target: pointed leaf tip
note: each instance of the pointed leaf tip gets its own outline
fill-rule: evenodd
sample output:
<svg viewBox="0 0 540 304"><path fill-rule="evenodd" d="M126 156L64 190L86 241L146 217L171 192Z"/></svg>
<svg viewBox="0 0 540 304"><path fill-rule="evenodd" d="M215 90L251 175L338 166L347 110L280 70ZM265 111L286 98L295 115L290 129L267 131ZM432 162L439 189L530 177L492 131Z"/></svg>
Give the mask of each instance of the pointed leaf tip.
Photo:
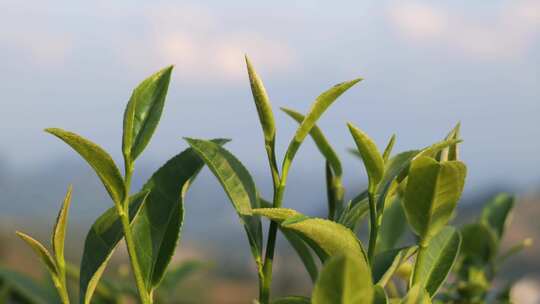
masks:
<svg viewBox="0 0 540 304"><path fill-rule="evenodd" d="M374 193L384 174L384 160L375 143L367 134L348 121L347 125L352 136L356 144L359 153L364 163L365 169L366 169L369 181L369 191Z"/></svg>
<svg viewBox="0 0 540 304"><path fill-rule="evenodd" d="M102 182L113 201L118 204L123 201L126 194L122 175L120 173L115 163L112 158L105 150L89 140L80 136L75 133L56 128L49 128L44 130L55 136L63 141L78 153L94 170Z"/></svg>
<svg viewBox="0 0 540 304"><path fill-rule="evenodd" d="M57 217L53 231L52 238L52 247L56 262L60 272L65 272L65 264L64 251L66 234L68 217L69 209L71 204L72 190L72 185L69 185L68 189Z"/></svg>
<svg viewBox="0 0 540 304"><path fill-rule="evenodd" d="M32 249L39 257L50 273L53 278L57 277L59 273L56 265L53 259L48 251L41 243L30 236L20 231L16 231L16 235L29 245Z"/></svg>

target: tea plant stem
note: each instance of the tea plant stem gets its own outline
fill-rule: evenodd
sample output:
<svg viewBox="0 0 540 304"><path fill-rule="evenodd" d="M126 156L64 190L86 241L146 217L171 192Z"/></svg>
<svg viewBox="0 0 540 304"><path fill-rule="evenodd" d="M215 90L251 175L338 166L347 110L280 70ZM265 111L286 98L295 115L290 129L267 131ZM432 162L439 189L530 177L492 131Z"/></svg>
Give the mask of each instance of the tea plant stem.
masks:
<svg viewBox="0 0 540 304"><path fill-rule="evenodd" d="M420 265L424 264L423 260L424 260L426 254L425 253L427 248L427 244L423 244L423 240L421 240L419 244L418 250L414 264L414 269L412 273L411 284L416 284L417 280L416 274L418 273Z"/></svg>
<svg viewBox="0 0 540 304"><path fill-rule="evenodd" d="M375 196L373 192L368 192L368 196L370 216L370 234L368 252L368 259L371 265L372 263L374 254L378 235L379 225L377 219L375 200Z"/></svg>
<svg viewBox="0 0 540 304"><path fill-rule="evenodd" d="M65 275L63 277L59 278L60 284L58 290L61 301L64 304L69 304L70 302L68 293L67 288L66 278Z"/></svg>
<svg viewBox="0 0 540 304"><path fill-rule="evenodd" d="M124 233L125 240L127 247L132 269L141 303L146 304L151 304L152 300L149 294L147 293L140 266L137 254L134 240L129 220L129 193L133 169L132 165L126 163L125 184L125 197L121 207L123 211L120 215Z"/></svg>
<svg viewBox="0 0 540 304"><path fill-rule="evenodd" d="M278 227L276 222L272 221L269 228L267 244L265 254L265 258L262 271L262 280L260 283L260 290L259 299L261 304L268 304L270 299L270 293L272 278L273 261L276 242L277 231ZM273 207L277 208L281 207L283 194L285 187L286 177L280 179L275 156L275 151L272 143L271 145L267 145L267 153L270 166L272 172L273 186L274 191L273 198ZM283 174L286 174L285 170Z"/></svg>
<svg viewBox="0 0 540 304"><path fill-rule="evenodd" d="M272 279L272 275L273 261L276 242L278 224L273 221L270 224L265 257L265 261L263 267L263 279L261 291L260 296L260 300L261 304L268 304L270 297L270 290ZM276 191L273 207L277 208L281 207L281 203L285 186L283 183L280 183Z"/></svg>

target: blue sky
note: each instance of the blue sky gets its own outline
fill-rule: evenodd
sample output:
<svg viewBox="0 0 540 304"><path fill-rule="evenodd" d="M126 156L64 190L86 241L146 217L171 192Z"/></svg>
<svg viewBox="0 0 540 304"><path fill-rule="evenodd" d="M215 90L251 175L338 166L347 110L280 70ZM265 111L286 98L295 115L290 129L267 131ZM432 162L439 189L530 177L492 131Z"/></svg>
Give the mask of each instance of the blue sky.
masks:
<svg viewBox="0 0 540 304"><path fill-rule="evenodd" d="M343 156L346 166L346 178L354 182L365 176L361 165L344 151L354 145L344 123L350 121L369 133L382 148L392 133L399 135L396 149L401 150L424 146L441 139L458 120L463 124L462 156L469 166L469 190L495 183L505 183L529 189L540 184L540 140L540 2L533 0L497 1L344 1L337 3L317 1L184 1L180 2L94 1L0 1L0 68L1 114L0 155L12 168L26 170L63 158L76 159L69 149L41 131L44 127L56 126L75 131L99 143L120 162L121 120L124 106L134 86L151 73L169 64L176 64L164 116L156 134L141 162L154 163L163 161L185 147L182 137L231 137L234 141L228 146L253 172L266 173L261 135L245 72L242 53L248 53L264 81L276 111L280 156L297 126L277 110L281 105L305 112L317 95L335 83L359 77L366 79L345 94L321 120L320 125ZM321 158L310 141L303 147L294 166L299 180L302 174L321 174Z"/></svg>

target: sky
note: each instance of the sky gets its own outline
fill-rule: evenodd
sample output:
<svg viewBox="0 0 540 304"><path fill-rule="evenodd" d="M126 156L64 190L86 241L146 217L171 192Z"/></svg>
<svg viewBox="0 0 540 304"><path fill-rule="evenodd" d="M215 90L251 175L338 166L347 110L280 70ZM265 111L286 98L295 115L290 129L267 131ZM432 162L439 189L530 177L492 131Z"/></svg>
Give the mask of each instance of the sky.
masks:
<svg viewBox="0 0 540 304"><path fill-rule="evenodd" d="M321 119L319 125L344 159L346 179L352 184L366 179L362 165L345 151L354 144L345 124L349 120L372 136L382 150L391 134L397 133L396 151L419 148L439 140L458 122L462 122L462 157L469 167L468 192L497 183L528 189L537 188L540 183L540 0L490 1L326 1L118 1L22 1L0 0L0 130L0 161L13 170L29 171L63 160L78 159L66 146L42 131L45 127L61 127L78 133L100 144L121 164L121 131L123 110L133 88L146 77L169 64L175 65L167 102L161 123L151 143L139 163L159 164L187 146L182 137L226 137L234 139L227 147L258 175L267 174L262 135L248 83L243 57L247 53L264 81L276 115L278 153L281 157L297 125L278 110L282 105L305 113L316 96L336 83L360 77L365 79L341 97ZM322 174L322 159L310 141L298 153L293 180L301 181L303 174Z"/></svg>

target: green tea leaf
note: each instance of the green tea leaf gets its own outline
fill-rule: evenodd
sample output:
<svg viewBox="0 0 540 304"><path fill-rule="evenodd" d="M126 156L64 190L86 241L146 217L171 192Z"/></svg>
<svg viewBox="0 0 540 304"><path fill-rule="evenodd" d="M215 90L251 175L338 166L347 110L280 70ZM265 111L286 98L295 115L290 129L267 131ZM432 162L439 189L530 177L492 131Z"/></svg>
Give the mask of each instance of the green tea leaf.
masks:
<svg viewBox="0 0 540 304"><path fill-rule="evenodd" d="M355 255L338 255L329 259L325 264L321 271L313 290L312 299L312 304L326 304L331 303L340 304L357 304L372 303L374 296L374 286L371 279L370 269L366 261L362 258Z"/></svg>
<svg viewBox="0 0 540 304"><path fill-rule="evenodd" d="M387 162L391 155L396 139L396 135L394 134L393 134L390 139L383 153L383 159L385 163Z"/></svg>
<svg viewBox="0 0 540 304"><path fill-rule="evenodd" d="M57 278L59 274L58 270L53 258L45 247L38 241L34 239L28 235L22 232L17 231L16 233L21 239L27 243L38 256L42 262L46 267L50 273L53 278Z"/></svg>
<svg viewBox="0 0 540 304"><path fill-rule="evenodd" d="M59 213L53 230L52 239L52 245L56 263L59 272L59 276L63 278L65 277L65 264L64 249L69 208L70 207L72 192L72 188L73 187L69 186L61 208Z"/></svg>
<svg viewBox="0 0 540 304"><path fill-rule="evenodd" d="M123 237L123 231L122 224L115 207L111 207L94 222L86 236L81 264L80 275L80 290L79 295L80 299L80 303L89 304L96 288L111 256L117 245ZM133 220L140 210L149 192L142 192L135 195L130 198L129 214L130 222L133 223Z"/></svg>
<svg viewBox="0 0 540 304"><path fill-rule="evenodd" d="M149 142L159 122L163 109L167 93L173 67L169 66L159 71L146 79L135 88L125 110L123 126L123 151L125 159L129 163L133 162L142 152Z"/></svg>
<svg viewBox="0 0 540 304"><path fill-rule="evenodd" d="M312 301L308 298L301 296L289 296L281 298L271 301L271 304L310 304L311 302Z"/></svg>
<svg viewBox="0 0 540 304"><path fill-rule="evenodd" d="M328 162L332 168L333 172L336 176L341 178L342 174L342 167L341 162L337 154L330 144L327 139L318 126L314 124L309 134L315 143L318 149ZM304 121L305 117L304 115L291 109L285 108L280 109L300 124Z"/></svg>
<svg viewBox="0 0 540 304"><path fill-rule="evenodd" d="M310 109L297 130L287 149L283 164L283 172L287 172L301 144L305 138L311 131L317 121L333 102L346 91L357 83L363 79L358 78L354 80L341 83L336 85L323 93L316 98Z"/></svg>
<svg viewBox="0 0 540 304"><path fill-rule="evenodd" d="M350 123L347 123L348 127L350 131L357 146L357 148L362 158L368 176L369 182L369 190L371 193L375 193L376 189L382 178L384 173L384 160L379 151L376 145L372 139L366 134L362 131Z"/></svg>
<svg viewBox="0 0 540 304"><path fill-rule="evenodd" d="M373 281L377 284L384 287L388 282L394 274L401 264L407 261L417 250L417 246L403 247L405 248L392 249L379 253L374 257L374 261L372 267L373 277Z"/></svg>
<svg viewBox="0 0 540 304"><path fill-rule="evenodd" d="M308 239L325 253L326 255L331 256L345 253L365 258L365 253L359 241L351 230L339 224L332 221L316 218L310 218L292 209L280 208L262 208L253 210L253 214L264 216L276 222L280 223L281 227L294 231L304 237Z"/></svg>
<svg viewBox="0 0 540 304"><path fill-rule="evenodd" d="M401 302L403 304L432 304L431 299L429 293L420 285L415 285L410 289L408 293L405 297Z"/></svg>
<svg viewBox="0 0 540 304"><path fill-rule="evenodd" d="M504 232L505 228L508 224L510 218L511 210L513 209L515 198L510 195L505 193L501 193L495 197L484 206L481 216L480 220L490 226L497 233L498 239L502 239Z"/></svg>
<svg viewBox="0 0 540 304"><path fill-rule="evenodd" d="M374 295L373 304L387 304L389 300L383 287L379 285L375 285L374 288Z"/></svg>
<svg viewBox="0 0 540 304"><path fill-rule="evenodd" d="M432 158L428 157L420 157L412 161L405 192L404 203L404 207L408 221L415 233L419 235L421 239L421 245L426 246L432 237L438 233L449 221L463 190L466 173L466 167L462 162L454 161L438 162Z"/></svg>
<svg viewBox="0 0 540 304"><path fill-rule="evenodd" d="M229 198L233 206L243 222L255 260L259 262L262 252L262 228L260 218L255 216L251 216L252 208L257 208L259 203L256 186L251 176L248 171L239 160L228 151L217 144L209 141L186 138L186 140L214 174L221 184Z"/></svg>
<svg viewBox="0 0 540 304"><path fill-rule="evenodd" d="M461 229L462 241L461 251L467 258L486 263L493 259L497 255L498 239L495 231L486 224L482 223L475 223L466 225Z"/></svg>
<svg viewBox="0 0 540 304"><path fill-rule="evenodd" d="M154 173L150 179L146 182L141 191L149 193L143 206L133 225L133 231L136 247L139 254L139 262L146 285L149 292L159 284L172 257L178 242L183 220L183 206L184 196L190 184L204 166L204 162L192 148L188 148L168 161ZM208 141L218 147L227 140Z"/></svg>
<svg viewBox="0 0 540 304"><path fill-rule="evenodd" d="M420 247L415 264L415 266L411 281L411 285L419 284L433 297L446 279L459 254L461 239L459 232L454 227L446 226L433 238L427 247Z"/></svg>
<svg viewBox="0 0 540 304"><path fill-rule="evenodd" d="M385 162L385 168L383 177L379 187L379 195L377 201L377 210L379 213L384 209L384 205L388 197L391 197L393 186L396 182L402 182L407 176L409 172L411 162L416 159L423 156L428 157L433 157L442 150L461 141L459 140L444 140L419 150L412 150L403 152L396 155Z"/></svg>
<svg viewBox="0 0 540 304"><path fill-rule="evenodd" d="M245 59L252 93L257 110L259 118L263 131L265 139L265 142L274 144L273 143L275 139L275 124L271 104L262 81L256 72L248 57L246 54Z"/></svg>
<svg viewBox="0 0 540 304"><path fill-rule="evenodd" d="M126 194L123 179L119 171L114 162L108 153L98 146L90 141L74 133L55 128L51 128L44 130L47 132L59 138L69 145L85 159L94 170L102 182L113 201L117 204L119 204L123 201Z"/></svg>
<svg viewBox="0 0 540 304"><path fill-rule="evenodd" d="M308 246L301 236L297 235L296 232L283 228L280 226L278 227L287 240L296 252L301 260L313 283L315 282L318 275L318 270L317 265L311 252ZM260 197L259 200L263 208L272 208L272 203Z"/></svg>

